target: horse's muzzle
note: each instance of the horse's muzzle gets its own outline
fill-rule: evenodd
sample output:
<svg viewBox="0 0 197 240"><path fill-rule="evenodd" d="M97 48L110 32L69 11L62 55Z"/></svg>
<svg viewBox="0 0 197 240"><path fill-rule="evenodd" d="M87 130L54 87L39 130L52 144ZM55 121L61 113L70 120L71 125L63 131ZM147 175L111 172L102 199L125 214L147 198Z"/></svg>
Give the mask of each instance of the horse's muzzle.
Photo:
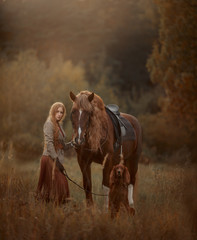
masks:
<svg viewBox="0 0 197 240"><path fill-rule="evenodd" d="M74 140L74 141L77 146L81 146L85 141L85 139L83 138L81 139L76 137Z"/></svg>

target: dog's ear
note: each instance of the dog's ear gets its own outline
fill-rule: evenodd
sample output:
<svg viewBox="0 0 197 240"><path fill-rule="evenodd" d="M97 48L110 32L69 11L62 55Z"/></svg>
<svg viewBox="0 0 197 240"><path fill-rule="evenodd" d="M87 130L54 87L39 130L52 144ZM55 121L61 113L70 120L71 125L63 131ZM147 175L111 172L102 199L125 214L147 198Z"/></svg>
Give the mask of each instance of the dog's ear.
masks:
<svg viewBox="0 0 197 240"><path fill-rule="evenodd" d="M130 182L130 174L127 167L124 167L124 171L123 175L124 183L128 184L129 186Z"/></svg>
<svg viewBox="0 0 197 240"><path fill-rule="evenodd" d="M115 166L114 166L111 171L109 179L109 187L111 187L115 182Z"/></svg>

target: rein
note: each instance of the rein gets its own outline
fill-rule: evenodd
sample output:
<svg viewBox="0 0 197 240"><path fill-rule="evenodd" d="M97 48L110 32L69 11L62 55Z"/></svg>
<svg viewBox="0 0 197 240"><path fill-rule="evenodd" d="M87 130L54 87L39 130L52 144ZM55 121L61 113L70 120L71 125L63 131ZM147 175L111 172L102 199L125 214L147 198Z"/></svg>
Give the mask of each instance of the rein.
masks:
<svg viewBox="0 0 197 240"><path fill-rule="evenodd" d="M90 193L97 196L109 196L105 194L100 194L89 191L85 189L77 183L70 178L65 170L63 171L65 172L62 172L67 179L69 180L81 189L88 193Z"/></svg>

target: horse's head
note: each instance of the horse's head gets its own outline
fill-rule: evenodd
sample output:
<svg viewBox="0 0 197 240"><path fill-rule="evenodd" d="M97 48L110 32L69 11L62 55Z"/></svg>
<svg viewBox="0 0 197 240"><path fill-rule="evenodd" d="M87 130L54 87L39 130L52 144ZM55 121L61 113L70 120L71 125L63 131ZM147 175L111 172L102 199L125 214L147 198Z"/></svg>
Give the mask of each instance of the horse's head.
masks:
<svg viewBox="0 0 197 240"><path fill-rule="evenodd" d="M92 101L94 97L94 93L90 93L85 91L84 92L83 94L74 95L71 91L70 93L70 97L73 102L73 105L71 111L71 120L74 132L73 136L73 140L75 144L79 146L84 144L85 141L85 137L90 124L91 117L93 108L91 104L91 100Z"/></svg>

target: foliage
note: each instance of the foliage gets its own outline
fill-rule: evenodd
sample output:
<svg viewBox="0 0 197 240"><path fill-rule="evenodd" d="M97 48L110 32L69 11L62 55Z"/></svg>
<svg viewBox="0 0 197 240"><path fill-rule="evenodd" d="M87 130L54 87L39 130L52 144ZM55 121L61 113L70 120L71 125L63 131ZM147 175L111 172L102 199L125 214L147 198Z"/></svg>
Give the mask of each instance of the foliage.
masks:
<svg viewBox="0 0 197 240"><path fill-rule="evenodd" d="M165 91L165 95L162 100L160 97L159 104L162 110L162 114L164 118L168 119L168 124L163 133L164 137L168 131L167 129L172 129L171 133L168 137L170 143L175 141L176 137L181 148L184 144L188 145L188 139L190 143L188 147L193 154L193 158L196 162L197 151L194 142L197 142L197 61L197 43L196 39L197 33L196 23L197 13L197 5L196 1L178 0L169 0L165 1L157 0L155 2L159 10L160 16L159 38L157 43L155 43L152 54L148 60L147 65L152 82L161 86ZM168 141L165 141L164 145L168 146ZM185 137L179 134L186 133ZM160 124L162 125L162 120Z"/></svg>
<svg viewBox="0 0 197 240"><path fill-rule="evenodd" d="M152 149L158 154L168 154L176 151L180 149L180 148L187 147L189 148L193 147L193 141L188 135L187 129L183 128L181 128L177 125L174 125L172 121L169 117L167 119L162 113L158 113L156 114L147 114L139 116L140 121L142 125L143 131L143 141Z"/></svg>
<svg viewBox="0 0 197 240"><path fill-rule="evenodd" d="M92 91L101 96L106 104L116 102L118 105L118 99L114 96L113 88L109 87L106 87L108 76L104 73L98 81L96 85L92 86L85 80L86 73L82 62L75 65L70 61L64 61L62 55L56 55L50 62L48 66L38 58L36 53L33 49L28 51L21 52L12 60L5 60L1 62L0 69L1 82L0 97L0 111L1 115L0 124L0 141L12 142L17 155L22 153L26 156L28 153L35 154L41 153L43 142L42 129L44 122L47 118L50 107L54 102L59 101L63 102L67 109L67 116L65 122L67 141L72 137L72 127L69 118L69 114L71 107L71 101L69 97L69 92L72 91L76 94L82 90L86 89Z"/></svg>
<svg viewBox="0 0 197 240"><path fill-rule="evenodd" d="M196 38L197 34L196 22L197 14L197 6L196 1L176 0L169 0L165 1L159 0L155 0L156 3L159 9L161 17L160 28L160 33L158 42L154 47L153 52L147 63L148 69L149 70L152 82L160 84L165 90L166 96L163 100L162 105L163 112L172 115L177 122L185 127L187 127L189 131L197 131L196 124L197 126L197 46Z"/></svg>
<svg viewBox="0 0 197 240"><path fill-rule="evenodd" d="M32 48L37 51L39 58L43 59L48 63L55 57L57 53L61 53L64 59L77 63L83 61L89 71L91 64L97 64L100 57L104 52L106 56L105 63L105 67L113 68L114 73L110 80L111 85L116 86L117 91L121 97L122 92L130 96L130 89L135 86L137 91L142 88L150 90L148 74L145 67L146 59L151 50L153 40L157 33L156 27L157 21L153 0L140 0L136 1L126 0L118 1L120 0L90 0L77 1L63 0L36 0L32 1L16 0L10 1L0 1L0 33L1 37L0 42L1 55L5 55L11 58L20 51ZM98 78L91 78L91 70L87 79L89 83L98 82Z"/></svg>
<svg viewBox="0 0 197 240"><path fill-rule="evenodd" d="M83 67L79 65L74 66L71 61L63 61L60 55L53 59L47 68L45 63L38 59L35 51L32 50L19 53L13 60L2 61L0 68L1 81L0 98L1 98L0 105L1 117L0 121L1 135L1 141L13 141L15 149L27 152L31 150L30 152L40 152L42 147L42 127L48 115L49 109L52 103L59 100L65 104L69 115L69 110L71 106L71 102L69 99L69 91L71 90L75 92L88 88L88 84L84 77L85 73ZM71 129L69 134L71 137Z"/></svg>
<svg viewBox="0 0 197 240"><path fill-rule="evenodd" d="M112 103L120 104L120 111L130 113L140 118L144 131L144 141L146 146L156 149L157 154L172 153L185 148L192 152L193 160L197 157L195 142L197 141L197 55L196 27L197 7L195 0L141 0L137 1L123 0L91 0L76 1L62 0L37 0L31 1L14 0L0 2L0 58L0 80L1 84L0 95L0 141L13 141L15 150L22 152L41 152L42 146L42 127L51 104L56 101L63 101L67 108L68 115L65 121L65 126L68 139L71 137L72 131L69 115L71 104L69 97L70 90L77 94L80 90L87 89L96 93L102 97L105 104ZM145 64L150 53L153 40L157 35L158 22L159 24L159 32L158 41L154 44L152 53L148 60L147 65L152 84L145 68Z"/></svg>
<svg viewBox="0 0 197 240"><path fill-rule="evenodd" d="M132 93L133 98L132 99L126 96L127 97L121 98L119 99L121 103L121 107L123 106L124 111L129 113L135 116L145 115L151 113L149 114L154 114L160 111L160 107L158 103L158 99L162 97L160 96L163 96L163 91L160 87L156 87L150 91L140 91L140 98L136 92L137 92L134 87Z"/></svg>

